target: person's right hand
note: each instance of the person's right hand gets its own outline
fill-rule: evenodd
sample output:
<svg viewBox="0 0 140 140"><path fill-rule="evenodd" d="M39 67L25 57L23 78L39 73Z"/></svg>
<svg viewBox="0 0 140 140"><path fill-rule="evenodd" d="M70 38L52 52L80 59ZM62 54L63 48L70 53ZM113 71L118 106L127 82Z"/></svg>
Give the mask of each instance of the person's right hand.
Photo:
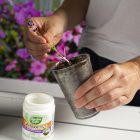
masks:
<svg viewBox="0 0 140 140"><path fill-rule="evenodd" d="M45 56L46 58L47 53L50 52L51 48L52 47L57 44L60 40L64 31L62 24L57 16L57 19L55 16L51 16L49 17L34 17L27 20L25 26L25 32L24 37L25 45L30 55L31 54L35 59L42 60ZM38 29L38 34L37 32L33 32L31 28L28 25L28 21L31 20L32 20L35 25L36 25Z"/></svg>

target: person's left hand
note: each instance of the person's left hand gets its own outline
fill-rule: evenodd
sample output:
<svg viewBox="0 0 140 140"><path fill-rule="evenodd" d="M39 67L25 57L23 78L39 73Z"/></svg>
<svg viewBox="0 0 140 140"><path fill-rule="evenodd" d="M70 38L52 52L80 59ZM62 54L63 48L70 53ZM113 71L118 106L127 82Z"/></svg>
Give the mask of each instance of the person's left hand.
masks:
<svg viewBox="0 0 140 140"><path fill-rule="evenodd" d="M90 109L94 108L98 111L108 110L116 107L122 105L127 104L132 100L138 89L140 89L140 70L136 64L132 62L124 62L126 63L118 64L112 64L99 71L94 74L83 84L76 90L75 95L75 106L78 108L84 107L88 109Z"/></svg>

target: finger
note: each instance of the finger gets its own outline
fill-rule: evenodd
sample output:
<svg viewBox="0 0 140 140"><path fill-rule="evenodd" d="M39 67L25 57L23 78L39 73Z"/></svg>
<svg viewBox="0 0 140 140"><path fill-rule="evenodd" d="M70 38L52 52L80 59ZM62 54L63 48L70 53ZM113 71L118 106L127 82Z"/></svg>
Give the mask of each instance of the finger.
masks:
<svg viewBox="0 0 140 140"><path fill-rule="evenodd" d="M46 42L46 40L41 36L37 34L36 33L29 30L28 30L26 34L28 36L26 38L30 40L35 43L40 43L45 44Z"/></svg>
<svg viewBox="0 0 140 140"><path fill-rule="evenodd" d="M109 103L115 100L121 96L124 95L124 94L121 88L117 88L115 89L114 89L100 97L95 99L96 100L91 101L90 103L85 106L85 108L90 109L98 107Z"/></svg>
<svg viewBox="0 0 140 140"><path fill-rule="evenodd" d="M96 109L98 112L101 111L109 110L122 105L126 104L128 99L126 96L121 96L121 97L117 99L112 102L102 106L96 108Z"/></svg>
<svg viewBox="0 0 140 140"><path fill-rule="evenodd" d="M74 96L76 100L77 99L81 97L85 94L91 89L96 86L99 85L110 78L113 74L113 69L109 66L106 67L98 72L96 73L94 74L96 75L91 76L88 80L77 89Z"/></svg>
<svg viewBox="0 0 140 140"><path fill-rule="evenodd" d="M42 60L48 56L46 52L44 55L32 55L33 57L34 58L38 60Z"/></svg>
<svg viewBox="0 0 140 140"><path fill-rule="evenodd" d="M28 49L27 48L28 53L32 55L33 56L43 56L44 54L50 52L47 50L39 51Z"/></svg>
<svg viewBox="0 0 140 140"><path fill-rule="evenodd" d="M26 37L24 38L29 39L33 42L38 43L46 43L46 42L45 38L41 36L41 35L36 32L34 32L32 28L28 26L28 21L30 20L27 20L25 26L25 35ZM36 22L33 20L32 18L33 22ZM36 26L37 26L37 25L36 24Z"/></svg>
<svg viewBox="0 0 140 140"><path fill-rule="evenodd" d="M38 51L50 50L50 49L47 44L39 44L32 42L29 40L28 40L25 45L28 49Z"/></svg>
<svg viewBox="0 0 140 140"><path fill-rule="evenodd" d="M55 26L51 27L53 26L49 27L51 26L48 26L47 32L44 33L43 36L47 41L47 42L51 42L54 38L61 38L62 37L62 33L59 31L62 31Z"/></svg>
<svg viewBox="0 0 140 140"><path fill-rule="evenodd" d="M92 89L87 93L83 96L81 98L77 99L75 103L76 107L80 108L84 106L94 100L102 96L106 93L112 90L118 86L117 80L112 77L111 78L100 85L97 86Z"/></svg>

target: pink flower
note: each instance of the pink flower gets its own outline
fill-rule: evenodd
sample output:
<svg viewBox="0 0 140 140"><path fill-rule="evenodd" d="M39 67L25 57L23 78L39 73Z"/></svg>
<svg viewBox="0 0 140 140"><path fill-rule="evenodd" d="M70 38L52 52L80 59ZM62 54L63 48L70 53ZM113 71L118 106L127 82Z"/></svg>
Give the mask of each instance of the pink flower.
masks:
<svg viewBox="0 0 140 140"><path fill-rule="evenodd" d="M74 28L77 33L82 33L83 29L80 25L76 25L78 26L74 26L76 27Z"/></svg>
<svg viewBox="0 0 140 140"><path fill-rule="evenodd" d="M34 74L35 76L39 76L39 75L44 73L45 72L47 68L45 64L43 62L37 61L33 61L31 65L30 72Z"/></svg>
<svg viewBox="0 0 140 140"><path fill-rule="evenodd" d="M31 0L32 1L28 1L24 3L19 3L14 6L15 17L16 21L19 25L24 25L25 19L32 17L36 17L41 15L40 11L39 11L35 9L35 5L33 1Z"/></svg>
<svg viewBox="0 0 140 140"><path fill-rule="evenodd" d="M79 33L78 35L76 35L73 37L73 41L76 45L77 47L79 45L79 41L81 36Z"/></svg>
<svg viewBox="0 0 140 140"><path fill-rule="evenodd" d="M66 56L69 51L71 49L67 46L62 42L63 43L58 44L57 48L58 52L59 52L64 56L66 57L65 54Z"/></svg>
<svg viewBox="0 0 140 140"><path fill-rule="evenodd" d="M72 32L70 31L68 31L64 33L62 37L62 41L64 42L71 41L73 38Z"/></svg>
<svg viewBox="0 0 140 140"><path fill-rule="evenodd" d="M56 53L52 55L48 55L47 59L49 60L47 61L57 62L61 61L60 60L57 55Z"/></svg>
<svg viewBox="0 0 140 140"><path fill-rule="evenodd" d="M6 71L10 71L14 69L15 68L16 68L17 61L15 60L12 61L12 62L8 64L5 68Z"/></svg>
<svg viewBox="0 0 140 140"><path fill-rule="evenodd" d="M18 56L23 59L25 59L29 57L29 55L26 48L20 48L22 49L18 49L16 53L17 55Z"/></svg>
<svg viewBox="0 0 140 140"><path fill-rule="evenodd" d="M5 3L7 0L0 0L0 5Z"/></svg>
<svg viewBox="0 0 140 140"><path fill-rule="evenodd" d="M77 56L78 56L78 52L73 52L75 53L71 53L67 55L67 59L69 60Z"/></svg>
<svg viewBox="0 0 140 140"><path fill-rule="evenodd" d="M15 13L15 17L16 21L19 25L23 25L25 21L25 17L23 16L24 12L22 10L21 12Z"/></svg>
<svg viewBox="0 0 140 140"><path fill-rule="evenodd" d="M61 59L60 59L58 55L59 55L60 52L61 55L65 57L67 57L67 55L69 51L69 47L67 46L65 46L65 45L62 41L59 45L58 43L57 50L59 52L59 53L54 53L55 54L49 55L48 55L47 59L50 61L56 62L60 62L63 60Z"/></svg>
<svg viewBox="0 0 140 140"><path fill-rule="evenodd" d="M57 47L57 51L69 60L72 58L77 56L78 54L78 52L73 52L75 53L70 52L70 48L63 43L60 43ZM47 57L49 61L57 62L61 62L63 60L59 58L57 53L51 55L47 55L49 56Z"/></svg>
<svg viewBox="0 0 140 140"><path fill-rule="evenodd" d="M18 78L21 80L27 80L27 77L23 75L22 75Z"/></svg>
<svg viewBox="0 0 140 140"><path fill-rule="evenodd" d="M1 28L0 31L0 38L3 38L1 39L5 38L6 35L5 34L3 30Z"/></svg>
<svg viewBox="0 0 140 140"><path fill-rule="evenodd" d="M42 82L47 82L48 81L47 78L43 79L42 77L38 76L37 76L33 78L33 81Z"/></svg>

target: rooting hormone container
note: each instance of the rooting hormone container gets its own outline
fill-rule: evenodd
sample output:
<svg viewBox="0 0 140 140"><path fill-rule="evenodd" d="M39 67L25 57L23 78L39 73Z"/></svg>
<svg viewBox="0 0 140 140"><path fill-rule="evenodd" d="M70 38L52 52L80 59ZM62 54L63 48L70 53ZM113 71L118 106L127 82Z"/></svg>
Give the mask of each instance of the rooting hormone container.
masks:
<svg viewBox="0 0 140 140"><path fill-rule="evenodd" d="M54 98L51 96L47 94L43 93L32 93L30 94L29 94L25 97L23 105L23 110L22 127L22 135L24 139L25 140L48 140L52 139L53 135L54 125L54 121L55 107Z"/></svg>

